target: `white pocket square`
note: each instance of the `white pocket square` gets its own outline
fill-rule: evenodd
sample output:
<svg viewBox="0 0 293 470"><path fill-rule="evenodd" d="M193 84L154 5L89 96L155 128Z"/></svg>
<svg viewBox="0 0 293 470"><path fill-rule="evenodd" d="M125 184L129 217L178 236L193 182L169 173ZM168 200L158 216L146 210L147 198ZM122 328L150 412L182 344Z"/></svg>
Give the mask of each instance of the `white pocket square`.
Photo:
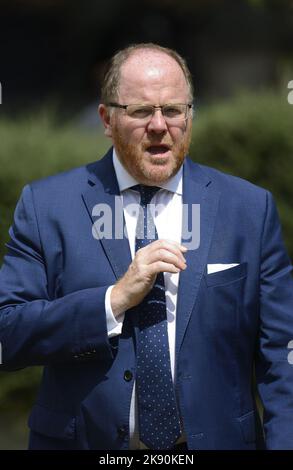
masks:
<svg viewBox="0 0 293 470"><path fill-rule="evenodd" d="M230 264L208 264L207 267L207 274L211 274L217 272L229 269L239 265L239 263L232 263Z"/></svg>

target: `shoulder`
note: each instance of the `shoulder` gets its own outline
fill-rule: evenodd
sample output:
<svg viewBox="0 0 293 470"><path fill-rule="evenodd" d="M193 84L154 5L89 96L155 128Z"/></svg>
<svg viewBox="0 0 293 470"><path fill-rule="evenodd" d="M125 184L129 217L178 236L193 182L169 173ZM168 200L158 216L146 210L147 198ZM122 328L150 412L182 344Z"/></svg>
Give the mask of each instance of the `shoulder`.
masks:
<svg viewBox="0 0 293 470"><path fill-rule="evenodd" d="M95 161L79 167L75 168L44 178L34 181L29 185L34 193L39 193L44 194L48 193L53 194L57 191L57 193L66 194L67 191L74 193L80 193L87 189L88 189L90 183L95 184L97 180L102 181L106 176L110 174L109 178L111 178L114 170L112 160L112 149L110 148L108 152L101 158Z"/></svg>
<svg viewBox="0 0 293 470"><path fill-rule="evenodd" d="M189 157L187 163L187 170L197 174L197 180L205 181L207 185L211 184L213 188L222 194L222 197L236 198L238 197L247 199L260 200L266 199L269 192L267 189L257 185L243 178L226 173L215 168L193 162Z"/></svg>
<svg viewBox="0 0 293 470"><path fill-rule="evenodd" d="M89 181L91 178L91 174L89 167L98 163L96 162L93 164L85 165L52 175L47 177L32 181L24 187L20 199L28 208L33 207L39 214L56 213L67 211L69 211L74 208L76 204L80 204L81 195L87 191L89 187Z"/></svg>
<svg viewBox="0 0 293 470"><path fill-rule="evenodd" d="M79 186L86 181L89 175L88 168L88 164L80 167L72 169L62 172L31 182L29 185L34 192L42 192L60 190L64 191L66 189L73 187Z"/></svg>

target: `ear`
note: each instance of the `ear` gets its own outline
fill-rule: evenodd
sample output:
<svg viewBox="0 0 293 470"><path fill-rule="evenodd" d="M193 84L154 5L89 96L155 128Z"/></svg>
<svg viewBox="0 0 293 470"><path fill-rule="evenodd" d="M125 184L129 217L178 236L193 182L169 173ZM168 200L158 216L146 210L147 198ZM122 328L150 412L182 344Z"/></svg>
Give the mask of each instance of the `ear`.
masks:
<svg viewBox="0 0 293 470"><path fill-rule="evenodd" d="M105 128L104 133L107 137L112 138L112 132L111 117L108 109L104 104L100 104L98 107L98 113L103 123L104 127Z"/></svg>

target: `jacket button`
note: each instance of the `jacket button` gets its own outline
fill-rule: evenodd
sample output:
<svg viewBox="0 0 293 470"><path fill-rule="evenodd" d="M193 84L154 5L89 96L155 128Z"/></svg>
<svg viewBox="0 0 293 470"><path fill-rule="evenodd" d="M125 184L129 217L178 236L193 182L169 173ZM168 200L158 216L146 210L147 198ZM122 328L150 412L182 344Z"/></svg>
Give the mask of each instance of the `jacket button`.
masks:
<svg viewBox="0 0 293 470"><path fill-rule="evenodd" d="M128 382L132 380L133 376L132 372L128 370L127 369L124 373L124 380Z"/></svg>
<svg viewBox="0 0 293 470"><path fill-rule="evenodd" d="M122 438L124 438L127 434L128 432L125 426L120 426L122 427L119 427L117 431L118 431L118 435Z"/></svg>

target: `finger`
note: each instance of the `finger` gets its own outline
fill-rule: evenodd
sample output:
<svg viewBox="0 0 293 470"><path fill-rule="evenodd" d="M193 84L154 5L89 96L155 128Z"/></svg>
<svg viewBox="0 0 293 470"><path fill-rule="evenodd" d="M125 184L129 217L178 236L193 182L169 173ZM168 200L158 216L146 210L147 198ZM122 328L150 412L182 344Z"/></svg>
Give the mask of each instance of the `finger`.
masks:
<svg viewBox="0 0 293 470"><path fill-rule="evenodd" d="M161 239L163 240L178 247L180 250L180 251L184 252L184 253L188 251L186 246L183 245L171 239Z"/></svg>
<svg viewBox="0 0 293 470"><path fill-rule="evenodd" d="M165 245L172 246L178 248L180 251L185 252L187 251L187 248L183 245L174 240L170 239L162 239L164 238L156 240L151 244L159 244L159 246L162 242Z"/></svg>
<svg viewBox="0 0 293 470"><path fill-rule="evenodd" d="M150 275L154 275L160 272L178 273L182 270L170 263L167 263L163 261L157 261L149 265L148 266L148 271Z"/></svg>
<svg viewBox="0 0 293 470"><path fill-rule="evenodd" d="M184 262L186 262L183 252L183 249L179 248L181 247L185 249L184 254L186 250L187 251L183 246L178 243L174 241L170 240L160 239L162 240L157 240L149 245L148 244L149 250L146 250L146 253L151 252L158 251L156 250L162 249L167 250L177 256Z"/></svg>
<svg viewBox="0 0 293 470"><path fill-rule="evenodd" d="M144 260L147 265L151 264L157 261L162 261L167 263L171 263L180 269L185 269L186 267L186 262L184 258L181 254L178 254L178 252L173 252L167 249L163 248L158 248L158 249L147 254Z"/></svg>

